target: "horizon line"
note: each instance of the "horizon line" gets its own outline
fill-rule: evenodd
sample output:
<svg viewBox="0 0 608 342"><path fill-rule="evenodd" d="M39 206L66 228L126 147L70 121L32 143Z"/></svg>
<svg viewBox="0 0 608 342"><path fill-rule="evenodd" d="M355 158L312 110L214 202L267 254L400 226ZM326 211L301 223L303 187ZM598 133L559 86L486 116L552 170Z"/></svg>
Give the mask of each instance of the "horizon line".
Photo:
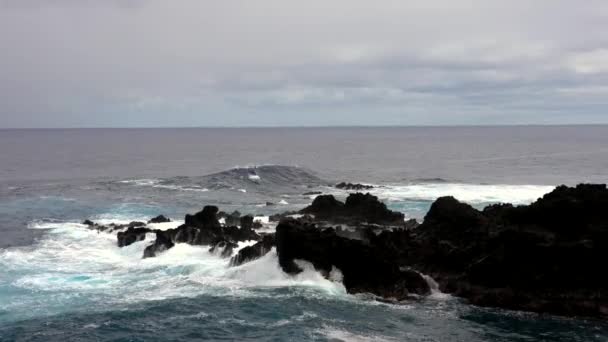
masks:
<svg viewBox="0 0 608 342"><path fill-rule="evenodd" d="M565 123L561 124L555 123L537 123L525 124L473 124L427 125L278 125L274 126L268 125L250 126L246 125L240 126L151 126L96 126L58 127L0 127L0 130L65 130L88 129L243 129L294 128L298 129L313 128L483 128L506 127L555 127L578 126L608 126L608 123Z"/></svg>

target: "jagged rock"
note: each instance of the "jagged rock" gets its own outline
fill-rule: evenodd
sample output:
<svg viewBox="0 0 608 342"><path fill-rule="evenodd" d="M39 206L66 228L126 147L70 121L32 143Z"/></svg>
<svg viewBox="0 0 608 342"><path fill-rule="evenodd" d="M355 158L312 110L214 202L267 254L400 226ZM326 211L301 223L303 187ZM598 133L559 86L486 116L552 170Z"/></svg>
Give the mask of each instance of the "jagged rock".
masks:
<svg viewBox="0 0 608 342"><path fill-rule="evenodd" d="M159 215L153 218L148 221L149 225L151 223L162 223L171 222L171 220L163 215Z"/></svg>
<svg viewBox="0 0 608 342"><path fill-rule="evenodd" d="M358 191L363 190L368 190L374 188L374 187L370 185L366 185L358 183L350 183L342 182L340 183L335 185L336 188L346 190L354 190Z"/></svg>
<svg viewBox="0 0 608 342"><path fill-rule="evenodd" d="M349 195L344 203L335 199L333 195L324 195L318 196L314 199L312 204L299 212L314 215L317 219L340 223L350 223L359 224L363 222L386 225L397 225L402 226L404 223L404 217L402 213L394 212L388 209L385 204L379 201L377 197L370 194L355 193Z"/></svg>
<svg viewBox="0 0 608 342"><path fill-rule="evenodd" d="M147 225L146 224L145 222L137 221L131 221L128 225L127 223L127 228L143 227Z"/></svg>
<svg viewBox="0 0 608 342"><path fill-rule="evenodd" d="M431 207L422 224L414 230L414 236L408 243L408 261L418 269L430 274L437 280L442 291L454 293L478 305L570 315L608 316L608 276L603 270L603 261L608 259L608 191L605 185L580 184L574 188L561 186L528 206L493 205L479 211L450 197L439 198Z"/></svg>
<svg viewBox="0 0 608 342"><path fill-rule="evenodd" d="M154 243L148 246L144 249L144 253L143 258L154 257L163 252L173 247L174 243L171 238L169 231L156 231L156 238Z"/></svg>
<svg viewBox="0 0 608 342"><path fill-rule="evenodd" d="M204 206L203 210L193 215L186 214L185 219L185 225L188 226L201 228L212 229L220 229L220 224L217 217L218 209L216 206Z"/></svg>
<svg viewBox="0 0 608 342"><path fill-rule="evenodd" d="M246 229L248 230L252 229L254 220L253 216L249 215L247 215L240 218L240 225L241 229Z"/></svg>
<svg viewBox="0 0 608 342"><path fill-rule="evenodd" d="M82 224L85 225L89 226L93 226L96 224L90 220L86 219L88 220L83 221Z"/></svg>
<svg viewBox="0 0 608 342"><path fill-rule="evenodd" d="M259 240L260 236L252 229L252 216L246 216L241 219L241 223L245 228L239 228L235 226L230 226L222 227L217 218L218 208L214 206L205 206L202 211L192 215L186 215L185 223L177 228L160 231L156 231L156 242L146 248L144 252L144 257L153 257L164 251L173 247L175 243L187 243L193 245L210 245L212 250L221 247L228 257L232 254L232 248L237 247L236 243L240 241L255 240ZM124 234L119 237L119 246L122 238L130 240L141 238L133 232L127 230L128 234ZM145 232L151 232L148 228Z"/></svg>
<svg viewBox="0 0 608 342"><path fill-rule="evenodd" d="M122 247L127 246L135 242L144 240L147 233L154 232L147 228L138 227L138 228L133 227L129 227L126 231L117 233L117 241L118 247Z"/></svg>
<svg viewBox="0 0 608 342"><path fill-rule="evenodd" d="M320 191L312 191L310 192L306 192L302 194L303 196L320 195L323 193Z"/></svg>
<svg viewBox="0 0 608 342"><path fill-rule="evenodd" d="M226 258L231 256L235 247L236 249L238 246L237 244L229 241L223 240L222 240L213 245L209 250L212 253L217 253L219 252L221 257Z"/></svg>
<svg viewBox="0 0 608 342"><path fill-rule="evenodd" d="M229 214L224 212L223 211L218 213L217 217L220 218L224 218L225 224L225 226L235 226L239 225L241 216L240 212L236 210Z"/></svg>
<svg viewBox="0 0 608 342"><path fill-rule="evenodd" d="M286 273L295 274L302 272L300 268L293 260L302 259L311 262L316 269L328 274L336 267L342 272L344 285L349 292L353 293L368 292L387 298L405 299L412 294L430 294L430 288L422 276L417 272L402 268L396 263L393 255L378 247L361 240L350 239L338 236L332 228L322 230L312 225L303 224L297 220L283 220L277 227L275 236L277 252L280 266Z"/></svg>
<svg viewBox="0 0 608 342"><path fill-rule="evenodd" d="M231 259L230 264L232 266L238 266L242 264L259 258L263 256L269 252L274 246L274 234L268 234L263 237L262 240L251 246L244 247Z"/></svg>

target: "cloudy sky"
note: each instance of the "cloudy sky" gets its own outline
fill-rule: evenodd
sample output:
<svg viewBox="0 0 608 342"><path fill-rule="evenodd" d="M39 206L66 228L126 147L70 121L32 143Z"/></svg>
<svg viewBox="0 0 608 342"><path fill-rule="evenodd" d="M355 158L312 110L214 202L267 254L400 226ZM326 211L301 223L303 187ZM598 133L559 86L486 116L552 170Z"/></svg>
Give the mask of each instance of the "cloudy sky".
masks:
<svg viewBox="0 0 608 342"><path fill-rule="evenodd" d="M426 125L608 123L608 0L512 0L495 1L331 0L225 0L0 0L0 127L286 126L331 125Z"/></svg>

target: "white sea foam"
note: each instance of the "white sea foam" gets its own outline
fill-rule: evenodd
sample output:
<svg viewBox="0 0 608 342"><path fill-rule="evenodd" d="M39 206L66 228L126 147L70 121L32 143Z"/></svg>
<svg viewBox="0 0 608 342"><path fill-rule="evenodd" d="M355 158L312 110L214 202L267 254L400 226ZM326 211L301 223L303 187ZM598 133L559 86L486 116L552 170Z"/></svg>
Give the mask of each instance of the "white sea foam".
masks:
<svg viewBox="0 0 608 342"><path fill-rule="evenodd" d="M479 203L494 203L501 202L517 204L526 204L534 201L545 194L553 190L554 186L536 185L486 185L472 184L450 183L428 183L423 184L393 185L378 187L370 190L369 192L379 197L390 201L419 200L431 201L443 196L452 196L462 201L474 204Z"/></svg>
<svg viewBox="0 0 608 342"><path fill-rule="evenodd" d="M148 227L152 229L162 230L166 230L175 228L185 223L184 222L183 220L174 220L176 221L157 223L151 223L147 224Z"/></svg>
<svg viewBox="0 0 608 342"><path fill-rule="evenodd" d="M197 185L185 186L176 185L168 184L163 184L160 179L133 179L129 180L118 181L119 183L135 185L136 186L145 186L157 188L173 190L180 191L189 191L206 192L210 190Z"/></svg>
<svg viewBox="0 0 608 342"><path fill-rule="evenodd" d="M290 204L285 200L283 199L278 202L278 203L282 205L286 205Z"/></svg>
<svg viewBox="0 0 608 342"><path fill-rule="evenodd" d="M42 304L51 313L59 313L69 309L85 298L115 305L122 305L132 302L181 297L191 297L203 294L245 296L262 296L258 288L293 286L325 296L345 295L346 291L340 282L326 279L309 263L300 262L303 272L295 276L286 275L279 267L276 252L272 251L263 257L237 267L229 267L229 259L209 252L209 246L193 246L186 244L178 244L154 258L142 258L145 247L154 241L154 234L147 234L146 239L122 248L118 248L115 234L95 231L77 222L36 221L28 226L33 229L50 229L36 244L26 247L16 247L0 250L0 266L7 278L2 281L15 287L30 290L24 294L0 298L1 310L21 311L28 315L26 308ZM182 222L155 224L157 228L168 228ZM256 242L247 241L240 243L233 253ZM125 221L133 221L136 217L127 218L120 216Z"/></svg>
<svg viewBox="0 0 608 342"><path fill-rule="evenodd" d="M438 283L430 276L422 273L420 273L423 278L427 283L428 284L431 291L431 295L429 296L430 298L442 300L451 298L452 297L448 294L444 293L440 291Z"/></svg>
<svg viewBox="0 0 608 342"><path fill-rule="evenodd" d="M271 221L270 220L269 216L255 216L253 220L263 224L267 224Z"/></svg>
<svg viewBox="0 0 608 342"><path fill-rule="evenodd" d="M261 180L260 176L259 176L256 174L249 174L248 177L250 180L254 181L258 182L257 181Z"/></svg>

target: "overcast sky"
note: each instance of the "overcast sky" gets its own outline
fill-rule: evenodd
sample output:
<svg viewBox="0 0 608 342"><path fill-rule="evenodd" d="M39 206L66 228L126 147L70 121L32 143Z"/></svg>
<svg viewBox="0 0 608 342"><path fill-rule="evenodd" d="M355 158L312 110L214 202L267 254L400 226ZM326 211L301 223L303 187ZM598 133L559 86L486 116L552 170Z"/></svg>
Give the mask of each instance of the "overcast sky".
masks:
<svg viewBox="0 0 608 342"><path fill-rule="evenodd" d="M224 0L0 0L0 127L281 126L324 125L422 125L608 123L608 0L509 0L499 1L327 0Z"/></svg>

